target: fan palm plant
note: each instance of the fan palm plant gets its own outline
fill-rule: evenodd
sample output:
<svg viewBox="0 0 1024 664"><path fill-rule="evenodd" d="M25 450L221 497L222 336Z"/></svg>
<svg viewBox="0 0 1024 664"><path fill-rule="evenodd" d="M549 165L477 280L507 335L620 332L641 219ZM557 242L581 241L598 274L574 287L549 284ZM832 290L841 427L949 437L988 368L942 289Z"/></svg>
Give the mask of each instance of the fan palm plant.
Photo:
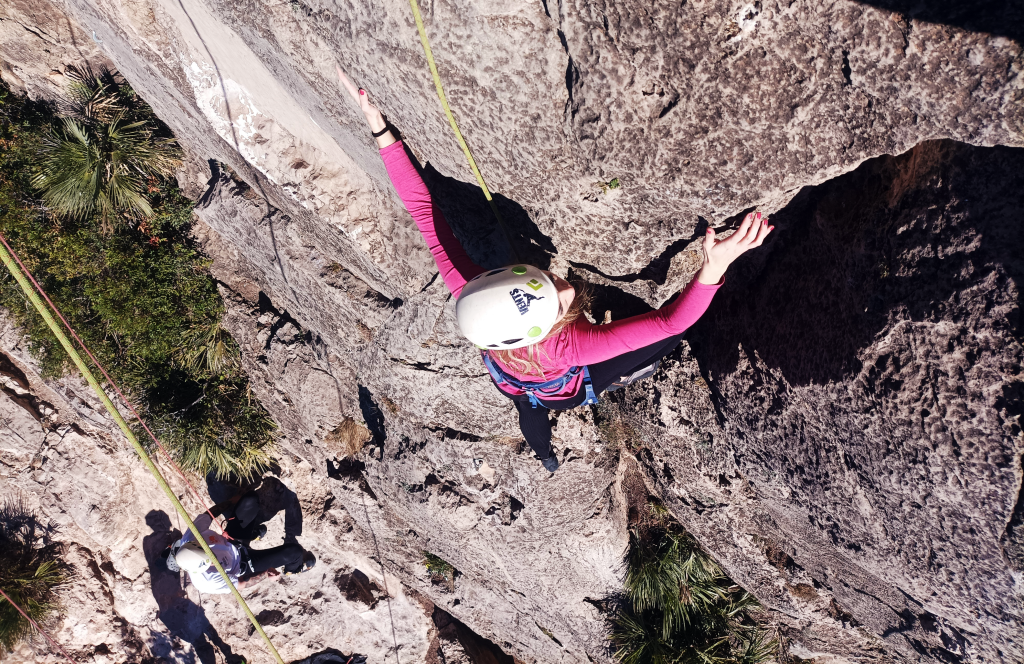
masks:
<svg viewBox="0 0 1024 664"><path fill-rule="evenodd" d="M209 372L215 374L227 371L238 365L238 347L228 332L221 327L219 319L208 325L195 327L183 335L183 344L176 352L178 361L186 368L194 372Z"/></svg>
<svg viewBox="0 0 1024 664"><path fill-rule="evenodd" d="M51 541L50 536L55 530L54 524L40 524L34 516L26 510L21 501L8 500L0 509L0 588L33 620L40 624L50 622L59 614L61 607L57 594L60 587L68 581L71 568L61 559L63 545ZM0 648L11 651L18 642L31 636L33 628L15 607L0 596Z"/></svg>
<svg viewBox="0 0 1024 664"><path fill-rule="evenodd" d="M229 375L209 379L192 401L177 410L171 411L160 409L156 412L150 411L153 428L182 468L201 477L212 471L220 478L233 475L246 480L254 478L271 465L273 452L278 440L277 425L252 393L251 386L243 376Z"/></svg>
<svg viewBox="0 0 1024 664"><path fill-rule="evenodd" d="M160 179L139 205L151 204L155 214L132 227L124 223L102 231L95 210L84 219L49 219L38 213L39 202L30 180L39 175L38 145L53 125L74 140L61 150L93 152L86 159L97 159L96 131L147 133L160 146L170 134L125 82L111 72L70 72L75 79L55 118L52 106L36 104L11 93L0 80L0 229L71 323L184 468L204 476L210 471L249 478L269 466L278 436L276 425L255 396L240 363L239 348L221 325L225 310L205 257L191 237L193 203L181 195L174 178ZM32 351L47 377L59 377L74 367L45 323L25 301L23 292L12 279L0 280L0 303L26 331ZM91 194L78 196L71 185L64 192L88 210ZM106 163L100 158L101 174L92 169L93 183L104 183ZM111 216L115 222L126 219L120 212ZM138 422L140 438L148 438Z"/></svg>
<svg viewBox="0 0 1024 664"><path fill-rule="evenodd" d="M104 231L109 231L116 220L136 221L153 215L148 196L158 178L171 176L182 160L175 138L160 136L160 127L150 111L120 84L115 74L104 70L99 74L75 72L69 95L60 105L64 115L59 126L50 130L42 138L38 164L32 179L33 186L42 191L43 200L56 214L82 220L97 212Z"/></svg>
<svg viewBox="0 0 1024 664"><path fill-rule="evenodd" d="M731 582L718 565L687 534L663 523L631 529L629 550L626 557L625 601L614 621L612 636L616 658L625 664L759 664L770 661L778 646L748 615L747 610L759 607L754 597Z"/></svg>

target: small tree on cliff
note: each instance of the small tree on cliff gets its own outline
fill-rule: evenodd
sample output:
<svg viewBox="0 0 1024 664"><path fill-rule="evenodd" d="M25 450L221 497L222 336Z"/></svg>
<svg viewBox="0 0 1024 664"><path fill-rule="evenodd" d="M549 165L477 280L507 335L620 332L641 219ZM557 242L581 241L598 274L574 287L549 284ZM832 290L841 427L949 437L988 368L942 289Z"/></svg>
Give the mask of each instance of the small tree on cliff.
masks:
<svg viewBox="0 0 1024 664"><path fill-rule="evenodd" d="M60 105L62 117L60 125L52 128L42 137L38 166L32 180L48 206L60 215L75 219L85 219L97 212L103 228L108 232L116 221L134 222L153 215L148 195L155 189L158 178L171 176L182 160L175 138L167 136L150 110L117 74L104 70L97 74L87 70L68 69L72 81L67 98Z"/></svg>
<svg viewBox="0 0 1024 664"><path fill-rule="evenodd" d="M238 347L221 325L225 310L205 257L191 235L194 203L182 195L174 178L158 178L145 194L154 214L138 223L118 212L111 218L121 222L104 229L99 208L82 218L58 217L43 208L30 181L39 174L39 146L61 120L54 110L85 125L96 124L116 111L129 124L142 122L157 142L170 136L146 104L112 73L76 74L81 80L58 109L14 94L0 81L0 230L77 332L119 384L182 467L203 477L212 469L220 476L251 478L268 466L277 440L277 426L253 394L248 377L242 369ZM0 272L0 303L25 332L45 378L62 376L74 367L55 336L27 300L16 281Z"/></svg>
<svg viewBox="0 0 1024 664"><path fill-rule="evenodd" d="M50 539L56 528L53 524L42 524L24 506L22 502L8 499L0 509L0 588L38 624L43 625L54 621L60 613L61 607L57 594L60 587L68 581L71 568L62 560L63 546ZM33 629L29 622L4 598L0 597L0 649L10 651L22 640L31 637Z"/></svg>

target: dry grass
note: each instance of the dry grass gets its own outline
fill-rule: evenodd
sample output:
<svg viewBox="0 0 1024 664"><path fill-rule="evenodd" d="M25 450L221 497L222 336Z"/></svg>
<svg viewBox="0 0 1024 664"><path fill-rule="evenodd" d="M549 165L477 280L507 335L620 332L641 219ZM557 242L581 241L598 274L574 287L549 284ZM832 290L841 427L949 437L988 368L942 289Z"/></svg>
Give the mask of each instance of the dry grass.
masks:
<svg viewBox="0 0 1024 664"><path fill-rule="evenodd" d="M608 447L612 449L623 449L631 453L635 453L645 448L641 433L629 423L625 419L618 405L606 400L599 403L597 423L602 438Z"/></svg>
<svg viewBox="0 0 1024 664"><path fill-rule="evenodd" d="M372 340L373 336L373 331L367 326L361 322L356 321L356 326L360 337L364 342L368 342Z"/></svg>
<svg viewBox="0 0 1024 664"><path fill-rule="evenodd" d="M382 394L378 396L378 400L390 414L394 415L398 414L399 410L398 406L387 396Z"/></svg>
<svg viewBox="0 0 1024 664"><path fill-rule="evenodd" d="M355 456L359 454L365 445L374 438L367 427L351 418L347 417L323 439L338 456Z"/></svg>

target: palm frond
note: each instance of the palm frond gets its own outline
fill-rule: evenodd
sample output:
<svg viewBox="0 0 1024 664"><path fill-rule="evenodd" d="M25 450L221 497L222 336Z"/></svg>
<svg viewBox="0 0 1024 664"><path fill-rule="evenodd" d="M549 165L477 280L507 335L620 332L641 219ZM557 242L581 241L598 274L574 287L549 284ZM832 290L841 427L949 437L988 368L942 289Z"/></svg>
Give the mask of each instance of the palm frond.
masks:
<svg viewBox="0 0 1024 664"><path fill-rule="evenodd" d="M218 322L210 326L194 328L184 335L184 344L176 351L177 359L185 367L194 371L207 371L213 373L219 373L237 366L239 353L238 348L228 332Z"/></svg>
<svg viewBox="0 0 1024 664"><path fill-rule="evenodd" d="M611 635L615 658L624 664L675 664L682 653L672 651L671 644L662 638L660 620L648 620L643 613L636 613L624 608L615 618Z"/></svg>
<svg viewBox="0 0 1024 664"><path fill-rule="evenodd" d="M203 476L212 471L219 477L234 475L247 480L253 478L271 465L279 436L276 424L259 402L251 396L248 381L229 376L211 379L201 396L179 412L159 414L149 418L151 427L184 470Z"/></svg>
<svg viewBox="0 0 1024 664"><path fill-rule="evenodd" d="M57 592L70 578L70 567L62 560L63 546L50 538L56 531L55 523L41 523L26 507L21 500L8 499L0 510L0 588L37 623L46 624L60 612L61 606ZM0 648L11 651L17 643L32 636L32 625L9 603L0 597Z"/></svg>
<svg viewBox="0 0 1024 664"><path fill-rule="evenodd" d="M754 626L740 640L740 647L734 649L733 655L735 664L766 664L774 660L779 649L779 641L762 628Z"/></svg>
<svg viewBox="0 0 1024 664"><path fill-rule="evenodd" d="M759 627L751 624L746 610L759 606L755 598L732 583L717 563L706 554L688 534L670 526L667 513L658 515L655 525L631 530L624 593L626 602L614 620L612 639L616 647L616 658L625 664L646 664L656 662L675 664L761 664L764 653L774 654L778 645L767 638ZM750 662L739 658L749 652Z"/></svg>
<svg viewBox="0 0 1024 664"><path fill-rule="evenodd" d="M36 171L32 179L32 185L41 190L45 203L58 214L74 219L83 219L97 211L106 230L120 215L130 222L152 216L153 211L148 198L148 182L151 178L170 177L181 162L181 152L174 138L156 138L151 120L136 118L124 104L124 96L114 81L95 75L84 76L73 82L64 109L67 114L59 128L51 129L42 139Z"/></svg>

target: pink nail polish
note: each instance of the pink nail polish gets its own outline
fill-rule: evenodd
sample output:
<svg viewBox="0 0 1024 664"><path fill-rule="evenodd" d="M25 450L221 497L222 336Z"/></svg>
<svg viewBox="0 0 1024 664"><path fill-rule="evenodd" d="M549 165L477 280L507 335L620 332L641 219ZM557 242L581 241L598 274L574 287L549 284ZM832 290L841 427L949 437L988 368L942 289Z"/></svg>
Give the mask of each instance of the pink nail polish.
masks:
<svg viewBox="0 0 1024 664"><path fill-rule="evenodd" d="M364 90L360 89L360 95L364 95L366 94Z"/></svg>

